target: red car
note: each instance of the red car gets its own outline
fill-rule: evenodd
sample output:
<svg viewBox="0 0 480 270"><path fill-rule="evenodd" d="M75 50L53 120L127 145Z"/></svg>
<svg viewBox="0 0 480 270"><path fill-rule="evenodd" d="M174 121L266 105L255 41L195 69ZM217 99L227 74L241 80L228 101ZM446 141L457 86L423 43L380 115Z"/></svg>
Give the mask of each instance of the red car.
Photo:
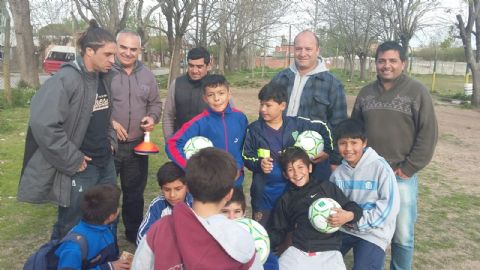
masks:
<svg viewBox="0 0 480 270"><path fill-rule="evenodd" d="M75 60L76 54L75 47L67 46L53 46L48 52L46 57L43 62L43 69L46 73L50 74L54 74L60 67L63 63Z"/></svg>

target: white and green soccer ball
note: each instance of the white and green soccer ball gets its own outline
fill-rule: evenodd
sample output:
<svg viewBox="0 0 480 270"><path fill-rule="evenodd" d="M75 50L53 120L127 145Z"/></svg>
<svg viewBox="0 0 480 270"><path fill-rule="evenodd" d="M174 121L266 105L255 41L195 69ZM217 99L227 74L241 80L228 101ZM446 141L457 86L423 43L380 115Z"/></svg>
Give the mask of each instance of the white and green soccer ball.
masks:
<svg viewBox="0 0 480 270"><path fill-rule="evenodd" d="M327 222L327 218L332 214L336 212L331 209L336 208L341 208L341 206L334 200L330 198L319 198L310 205L308 213L308 217L313 227L320 232L325 233L332 233L337 231L341 227L333 227Z"/></svg>
<svg viewBox="0 0 480 270"><path fill-rule="evenodd" d="M241 227L248 231L253 238L257 255L261 259L262 264L266 262L270 252L270 242L268 234L264 227L260 224L254 220L247 218L241 218L235 220Z"/></svg>
<svg viewBox="0 0 480 270"><path fill-rule="evenodd" d="M299 147L305 151L308 155L310 159L312 159L318 155L319 153L323 151L324 147L324 141L322 137L318 132L310 130L307 130L298 135L298 136L294 145L295 146Z"/></svg>
<svg viewBox="0 0 480 270"><path fill-rule="evenodd" d="M213 147L213 143L207 138L202 136L196 136L191 138L186 142L186 143L183 148L184 154L185 152L186 159L189 159L192 155L196 153L200 150L204 148L211 147Z"/></svg>

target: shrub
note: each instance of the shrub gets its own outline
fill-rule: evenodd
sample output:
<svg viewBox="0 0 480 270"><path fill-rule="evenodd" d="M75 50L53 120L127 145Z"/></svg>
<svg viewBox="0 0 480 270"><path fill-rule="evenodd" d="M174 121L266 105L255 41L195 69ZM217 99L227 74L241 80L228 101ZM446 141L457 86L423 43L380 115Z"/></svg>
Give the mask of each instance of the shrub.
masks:
<svg viewBox="0 0 480 270"><path fill-rule="evenodd" d="M11 107L28 107L32 98L36 91L37 90L31 87L27 85L29 84L20 84L19 82L19 86L15 88L12 88L12 104L8 105L4 95L1 96L0 101L0 109L3 109Z"/></svg>

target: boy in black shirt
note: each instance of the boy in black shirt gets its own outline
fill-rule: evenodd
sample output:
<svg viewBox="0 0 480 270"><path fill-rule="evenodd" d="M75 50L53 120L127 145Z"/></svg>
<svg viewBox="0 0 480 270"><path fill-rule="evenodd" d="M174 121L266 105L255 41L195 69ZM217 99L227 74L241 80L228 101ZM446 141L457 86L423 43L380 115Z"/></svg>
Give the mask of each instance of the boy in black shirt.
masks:
<svg viewBox="0 0 480 270"><path fill-rule="evenodd" d="M293 245L284 252L279 259L280 269L317 269L319 265L324 269L346 269L342 255L339 251L341 244L341 239L338 233L327 234L317 231L311 224L308 217L309 206L316 200L323 197L333 198L341 205L343 209L335 209L336 213L331 215L328 221L334 227L356 223L362 216L362 209L354 202L349 200L335 184L327 181L310 181L310 174L312 170L311 162L307 154L301 149L297 147L289 147L280 157L280 161L284 174L292 184L291 188L280 198L275 207L267 228L270 238L272 251L276 249L283 241L288 232L293 232Z"/></svg>

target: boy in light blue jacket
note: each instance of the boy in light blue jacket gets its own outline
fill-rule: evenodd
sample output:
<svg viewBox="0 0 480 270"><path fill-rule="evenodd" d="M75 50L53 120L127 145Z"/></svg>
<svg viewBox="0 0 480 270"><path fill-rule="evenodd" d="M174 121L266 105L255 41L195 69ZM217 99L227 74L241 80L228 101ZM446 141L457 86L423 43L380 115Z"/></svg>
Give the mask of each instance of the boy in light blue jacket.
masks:
<svg viewBox="0 0 480 270"><path fill-rule="evenodd" d="M349 199L354 201L363 208L363 217L352 226L345 226L341 229L343 236L341 251L344 256L353 247L354 261L353 269L383 269L385 258L385 250L391 241L395 228L396 219L399 209L400 199L395 175L390 166L383 157L379 156L373 148L367 147L367 140L365 130L362 123L353 119L348 119L339 123L335 130L339 152L343 159L342 164L331 174L330 181L335 183L345 194Z"/></svg>

